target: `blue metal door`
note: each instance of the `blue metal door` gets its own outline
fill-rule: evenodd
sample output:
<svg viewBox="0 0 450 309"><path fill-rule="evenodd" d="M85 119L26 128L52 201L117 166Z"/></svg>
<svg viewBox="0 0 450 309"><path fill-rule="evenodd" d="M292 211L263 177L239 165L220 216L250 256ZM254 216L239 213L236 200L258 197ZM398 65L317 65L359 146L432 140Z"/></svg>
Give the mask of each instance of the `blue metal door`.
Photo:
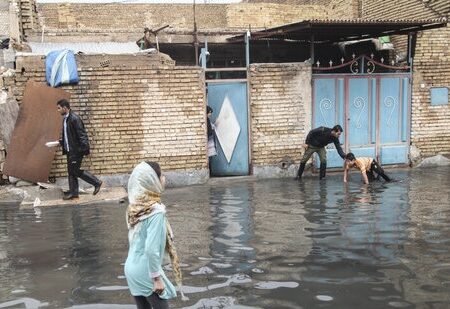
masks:
<svg viewBox="0 0 450 309"><path fill-rule="evenodd" d="M210 168L212 176L228 176L249 175L249 150L248 127L248 117L247 82L227 82L219 83L215 82L213 83L208 83L208 91L207 100L208 104L213 110L211 120L216 126L216 139L217 155L210 158Z"/></svg>
<svg viewBox="0 0 450 309"><path fill-rule="evenodd" d="M404 164L408 162L409 123L408 118L410 103L409 90L409 76L405 74L394 74L338 75L330 75L318 74L313 77L313 128L321 126L331 127L336 124L340 124L345 129L340 141L346 152L353 152L357 156L378 158L382 164ZM333 145L328 145L327 150L328 167L342 167L343 162L335 150ZM315 160L316 168L319 163L316 155Z"/></svg>
<svg viewBox="0 0 450 309"><path fill-rule="evenodd" d="M373 84L371 78L361 78L352 78L348 79L348 85L347 120L345 133L348 137L347 152L353 152L358 157L370 157L375 158L376 154L376 149L375 145L376 141L370 133L375 132L374 111L371 93Z"/></svg>
<svg viewBox="0 0 450 309"><path fill-rule="evenodd" d="M408 132L408 115L409 79L406 77L381 77L379 80L379 146L379 158L382 164L386 164L407 163L408 159Z"/></svg>
<svg viewBox="0 0 450 309"><path fill-rule="evenodd" d="M315 102L313 112L314 117L313 124L314 128L322 126L328 127L332 127L337 124L343 124L344 114L344 80L337 78L318 78L313 81L313 97ZM342 167L342 160L335 149L334 144L327 145L327 167ZM317 168L319 165L318 155L315 155L315 159L314 161ZM345 140L345 137L341 136L340 141L342 144Z"/></svg>

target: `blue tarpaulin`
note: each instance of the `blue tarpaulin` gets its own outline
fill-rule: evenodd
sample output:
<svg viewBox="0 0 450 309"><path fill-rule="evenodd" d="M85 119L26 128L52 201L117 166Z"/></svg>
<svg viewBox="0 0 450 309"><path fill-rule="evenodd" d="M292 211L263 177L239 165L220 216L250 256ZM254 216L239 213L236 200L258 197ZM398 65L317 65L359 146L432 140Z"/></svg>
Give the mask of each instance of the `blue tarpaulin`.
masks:
<svg viewBox="0 0 450 309"><path fill-rule="evenodd" d="M76 62L74 54L71 50L63 50L53 51L47 54L46 59L46 79L48 84L53 87L57 87L63 84L70 84L77 83L79 80Z"/></svg>

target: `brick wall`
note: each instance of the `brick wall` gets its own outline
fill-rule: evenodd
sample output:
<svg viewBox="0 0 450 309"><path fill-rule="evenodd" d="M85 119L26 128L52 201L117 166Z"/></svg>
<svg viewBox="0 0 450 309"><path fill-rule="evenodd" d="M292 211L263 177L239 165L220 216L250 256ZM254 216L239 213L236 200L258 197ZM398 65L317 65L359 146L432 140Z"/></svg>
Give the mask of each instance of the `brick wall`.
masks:
<svg viewBox="0 0 450 309"><path fill-rule="evenodd" d="M227 26L231 28L235 27L247 29L250 24L252 29L257 28L268 28L310 19L323 19L327 18L327 13L321 5L290 5L278 4L263 3L259 4L249 4L229 5L227 11Z"/></svg>
<svg viewBox="0 0 450 309"><path fill-rule="evenodd" d="M148 27L154 29L167 24L171 26L159 34L164 42L164 36L172 33L189 32L193 31L193 6L189 4L131 4L109 3L96 4L82 3L38 3L38 9L41 23L45 25L47 40L52 40L56 36L66 35L66 40L77 35L101 33L110 35L111 40L118 41L130 40L130 34L141 35L143 27ZM199 31L235 31L239 32L249 28L249 24L253 30L296 22L306 19L321 18L327 18L327 11L320 5L256 3L238 3L236 4L196 4L196 20ZM37 35L40 26L36 24L34 33L27 31L29 35ZM111 18L111 12L117 13Z"/></svg>
<svg viewBox="0 0 450 309"><path fill-rule="evenodd" d="M432 156L440 153L445 154L450 154L450 133L447 128L450 121L450 105L430 106L430 87L450 87L450 50L449 46L450 26L443 28L421 32L418 36L414 64L412 108L411 140L413 145L419 148L422 156ZM389 0L364 0L362 4L363 17L367 18L406 19L433 19L441 17L441 12L446 12L449 18L450 2L446 0L439 0L433 1L428 4L419 1L399 0L394 2ZM399 49L404 52L406 47L406 39L397 37L392 39Z"/></svg>
<svg viewBox="0 0 450 309"><path fill-rule="evenodd" d="M21 0L20 3L21 22L21 26L22 30L24 33L30 31L39 27L37 9L35 0Z"/></svg>
<svg viewBox="0 0 450 309"><path fill-rule="evenodd" d="M171 28L189 30L193 30L193 6L180 4L131 4L109 3L93 4L85 3L42 3L38 5L38 9L42 16L47 29L77 29L118 30L123 30L138 29L140 33L144 27L156 28L162 25L169 24ZM206 6L207 10L204 9L205 5L196 5L196 20L199 28L206 27L210 29L219 28L226 24L225 14L226 6L222 5L210 5ZM111 16L111 12L117 13Z"/></svg>
<svg viewBox="0 0 450 309"><path fill-rule="evenodd" d="M204 81L201 69L193 67L176 67L164 64L156 65L146 56L119 56L129 58L131 65L126 67L121 63L115 65L113 60L110 67L103 68L98 65L98 61L89 61L90 56L84 56L78 59L80 81L78 85L62 87L72 94L71 103L73 110L81 116L85 123L91 142L91 159L85 159L84 167L98 175L125 174L129 173L136 163L146 159L158 160L166 171L187 171L207 169L204 89ZM26 80L45 81L43 61L40 57L24 57L19 59L16 75L15 95L20 102ZM65 159L59 152L53 164L51 175L58 177L66 175ZM135 59L141 57L141 62ZM21 73L23 67L25 73Z"/></svg>
<svg viewBox="0 0 450 309"><path fill-rule="evenodd" d="M90 139L92 155L84 161L83 167L99 175L128 174L137 162L147 159L158 160L166 171L187 171L207 169L206 144L204 81L201 69L192 67L180 67L156 62L144 58L149 56L112 56L111 66L105 68L98 65L101 56L92 56L84 55L77 58L80 82L76 85L62 87L72 94L71 103L73 110L81 116L85 123ZM254 168L278 165L282 159L297 163L300 156L300 147L310 127L311 95L311 66L303 63L291 63L289 64L253 64L250 69L250 100L252 161ZM42 57L18 57L14 84L8 84L18 101L21 102L25 84L29 80L45 82L44 64ZM52 167L51 176L62 177L66 175L66 159L59 151ZM130 63L125 64L126 57L130 57Z"/></svg>
<svg viewBox="0 0 450 309"><path fill-rule="evenodd" d="M252 151L252 160L254 167L266 165L277 165L283 158L287 157L299 163L301 145L310 129L311 109L311 66L303 63L287 63L285 64L252 64L250 68L250 98Z"/></svg>
<svg viewBox="0 0 450 309"><path fill-rule="evenodd" d="M332 0L244 0L241 2L248 3L265 3L282 4L301 5L310 5L323 4L327 4Z"/></svg>
<svg viewBox="0 0 450 309"><path fill-rule="evenodd" d="M330 19L347 19L349 20L358 18L360 14L359 12L360 8L360 3L359 5L360 0L331 0L327 6L328 10L328 14Z"/></svg>

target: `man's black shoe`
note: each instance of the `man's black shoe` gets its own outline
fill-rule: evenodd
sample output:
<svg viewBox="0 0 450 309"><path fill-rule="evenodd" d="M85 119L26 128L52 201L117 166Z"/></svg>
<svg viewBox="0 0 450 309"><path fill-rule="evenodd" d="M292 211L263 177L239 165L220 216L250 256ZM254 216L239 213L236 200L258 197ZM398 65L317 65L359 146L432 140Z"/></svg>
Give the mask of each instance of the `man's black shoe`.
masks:
<svg viewBox="0 0 450 309"><path fill-rule="evenodd" d="M96 195L100 190L103 183L101 180L97 186L96 185L94 190L93 192L93 195Z"/></svg>
<svg viewBox="0 0 450 309"><path fill-rule="evenodd" d="M77 195L67 194L69 195L64 195L63 198L63 200L72 200L77 199L80 197Z"/></svg>

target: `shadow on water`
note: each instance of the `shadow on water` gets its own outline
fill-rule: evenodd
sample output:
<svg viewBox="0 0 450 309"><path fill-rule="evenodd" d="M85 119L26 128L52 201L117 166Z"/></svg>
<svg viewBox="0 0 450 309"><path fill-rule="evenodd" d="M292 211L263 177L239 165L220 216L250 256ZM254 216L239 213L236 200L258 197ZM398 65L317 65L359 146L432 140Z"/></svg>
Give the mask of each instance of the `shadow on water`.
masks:
<svg viewBox="0 0 450 309"><path fill-rule="evenodd" d="M365 187L355 173L348 184L342 183L340 174L329 175L325 182L309 177L299 183L292 180L239 180L218 184L168 190L163 197L175 234L184 276L184 292L190 298L185 303L179 299L171 301L172 308L450 308L450 168L396 171L388 173L401 181L391 183L375 182ZM0 308L135 308L123 275L123 265L127 251L127 234L124 216L126 205L111 205L26 209L12 205L0 208ZM164 267L171 271L169 263Z"/></svg>

